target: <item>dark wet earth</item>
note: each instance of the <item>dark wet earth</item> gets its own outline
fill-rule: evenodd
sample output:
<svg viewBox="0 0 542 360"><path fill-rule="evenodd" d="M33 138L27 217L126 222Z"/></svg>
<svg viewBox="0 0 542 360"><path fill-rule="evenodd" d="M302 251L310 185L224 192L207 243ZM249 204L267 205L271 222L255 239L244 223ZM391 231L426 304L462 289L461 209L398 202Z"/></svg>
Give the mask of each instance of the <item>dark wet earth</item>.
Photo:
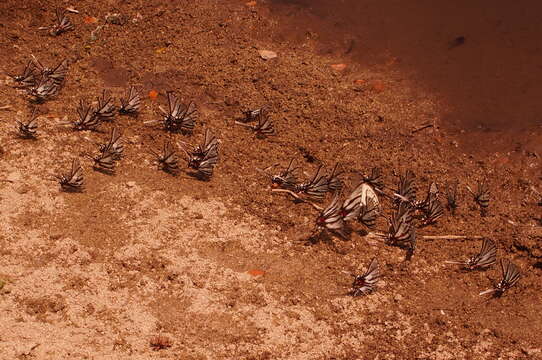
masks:
<svg viewBox="0 0 542 360"><path fill-rule="evenodd" d="M338 1L322 0L272 0L273 11L284 20L284 36L302 41L314 33L318 38L320 51L334 56L346 58L363 66L378 67L392 59L405 77L442 99L444 109L441 118L441 126L463 138L462 145L470 152L483 150L505 152L521 150L542 155L542 100L542 23L540 19L542 3L538 1L525 1L519 4L509 1L475 2L463 0L437 3L429 0L407 1L347 0Z"/></svg>

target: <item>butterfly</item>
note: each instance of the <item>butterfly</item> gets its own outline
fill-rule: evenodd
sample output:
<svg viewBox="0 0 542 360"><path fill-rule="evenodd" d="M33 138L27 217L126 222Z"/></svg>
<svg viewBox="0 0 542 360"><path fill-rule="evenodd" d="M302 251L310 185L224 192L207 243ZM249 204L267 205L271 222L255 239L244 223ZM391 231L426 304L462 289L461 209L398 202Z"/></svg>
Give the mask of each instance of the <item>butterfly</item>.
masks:
<svg viewBox="0 0 542 360"><path fill-rule="evenodd" d="M375 291L380 277L379 265L377 259L373 258L370 263L366 271L361 275L355 276L350 294L355 297L365 295Z"/></svg>

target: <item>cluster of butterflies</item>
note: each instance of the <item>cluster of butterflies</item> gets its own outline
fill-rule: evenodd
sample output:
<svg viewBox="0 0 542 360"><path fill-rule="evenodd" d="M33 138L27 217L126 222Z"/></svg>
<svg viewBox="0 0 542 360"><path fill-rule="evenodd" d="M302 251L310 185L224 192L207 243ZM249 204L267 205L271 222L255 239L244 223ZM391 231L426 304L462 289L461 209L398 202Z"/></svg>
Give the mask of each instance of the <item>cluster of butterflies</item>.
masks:
<svg viewBox="0 0 542 360"><path fill-rule="evenodd" d="M469 259L462 261L447 261L445 263L461 265L467 270L473 271L474 270L483 270L487 269L496 262L497 254L497 250L494 242L489 239L484 239L480 251ZM504 292L512 287L520 278L520 272L517 266L510 261L506 261L501 259L500 263L502 274L502 280L493 288L481 292L480 295L491 293L493 293L497 296L501 296Z"/></svg>
<svg viewBox="0 0 542 360"><path fill-rule="evenodd" d="M355 220L369 229L375 228L377 218L381 215L382 209L378 194L390 199L393 207L392 216L386 218L389 226L387 233L382 235L387 244L407 249L406 259L410 260L416 248L416 220L420 221L418 226L427 226L435 223L444 213L444 206L439 198L439 191L436 183L431 183L424 199L416 200L415 174L410 170L400 175L396 191L387 192L382 179L381 168L373 168L369 175L363 175L361 181L343 201L339 200L343 185L337 163L329 175L323 173L323 165L319 166L312 178L304 182L298 182L296 172L299 169L293 166L293 158L285 169L273 174L267 171L277 165L261 170L269 177L274 191L285 192L298 200L307 202L320 211L315 222L315 230L311 235L311 239L327 231L346 239L350 231L349 221ZM354 296L365 295L375 290L380 276L378 261L373 259L364 274L355 276L350 294ZM479 254L465 262L458 262L472 269L488 267L495 262L496 250L492 241L487 240ZM501 262L503 270L503 279L494 289L482 293L494 292L500 295L519 280L519 271L514 264ZM485 182L478 182L475 192L467 187L484 216L489 205L489 188ZM453 215L458 206L458 183L446 184L447 207ZM334 194L331 202L323 209L313 202L322 201L328 192Z"/></svg>
<svg viewBox="0 0 542 360"><path fill-rule="evenodd" d="M258 138L266 138L264 137L275 135L276 133L274 126L270 118L268 106L262 106L264 107L249 110L243 112L244 118L240 121L236 121L235 123L242 126L246 127L250 129L255 133ZM250 123L254 122L254 124Z"/></svg>
<svg viewBox="0 0 542 360"><path fill-rule="evenodd" d="M102 122L112 121L116 113L117 109L113 98L109 95L107 91L103 90L102 95L97 97L96 105L94 107L84 100L80 99L77 109L78 118L69 124L73 126L74 130L82 131L85 130L96 130ZM125 97L121 97L120 100L121 105L118 109L119 114L134 116L138 114L141 104L141 97L139 92L135 87L131 86L128 90Z"/></svg>
<svg viewBox="0 0 542 360"><path fill-rule="evenodd" d="M198 114L194 104L192 101L187 105L181 102L179 98L171 91L167 93L168 108L165 111L161 106L159 108L163 115L163 119L161 121L165 130L174 133L182 132L183 133L190 133L194 129ZM160 120L146 122L146 124L160 122Z"/></svg>
<svg viewBox="0 0 542 360"><path fill-rule="evenodd" d="M200 179L207 180L211 178L219 157L219 141L216 137L212 135L210 130L206 129L203 142L200 145L192 146L192 150L188 151L181 145L181 148L186 156L188 168L195 170L194 175ZM164 171L174 175L179 172L178 159L176 151L170 141L165 141L162 152L149 151L156 156L158 166Z"/></svg>
<svg viewBox="0 0 542 360"><path fill-rule="evenodd" d="M212 176L214 168L218 161L218 154L219 140L211 134L210 130L206 129L204 140L202 144L194 146L189 152L181 146L186 155L188 167L196 171L193 175L200 179L207 180ZM109 174L114 173L116 162L122 158L124 147L121 140L121 135L114 127L111 131L108 142L99 145L98 154L94 156L88 154L84 154L93 161L93 169ZM79 192L83 190L84 184L83 173L82 168L78 160L74 159L70 170L63 174L55 177L59 182L62 189L67 192ZM175 150L170 142L166 140L162 152L149 151L156 157L156 162L161 169L171 174L176 175L180 170L178 163L178 158Z"/></svg>
<svg viewBox="0 0 542 360"><path fill-rule="evenodd" d="M13 75L11 76L15 82L17 87L26 91L29 96L31 101L35 103L42 103L58 94L64 83L68 70L68 60L66 59L61 62L55 67L50 68L43 65L39 60L32 56L32 60L29 60L22 73L18 75Z"/></svg>
<svg viewBox="0 0 542 360"><path fill-rule="evenodd" d="M409 170L399 177L398 190L390 194L386 193L380 168L373 168L368 176L364 175L361 182L344 201L340 200L343 185L337 163L329 174L324 174L322 164L310 179L299 183L293 158L286 169L274 175L267 172L273 166L261 171L270 177L274 191L285 191L298 200L308 202L321 212L316 219L316 226L311 238L327 231L347 239L350 230L348 222L355 220L369 229L375 228L377 219L381 214L381 206L377 193L392 200L394 211L388 220L389 226L385 239L387 243L407 249L407 260L411 258L416 247L416 236L414 219L420 219L422 226L434 224L444 213L437 186L432 182L424 200L416 200L415 174ZM32 102L41 103L57 95L64 83L68 70L68 61L64 60L54 68L45 67L33 56L21 74L12 76L18 87L26 90ZM201 145L193 146L184 142L180 146L186 157L188 168L195 170L195 177L209 180L218 161L219 141L207 128ZM193 131L198 113L193 101L185 105L173 92L167 92L167 109L159 108L163 115L162 120L150 121L146 123L161 123L166 131L174 133L189 133ZM113 98L104 90L94 106L81 99L77 109L78 119L70 123L75 130L96 130L101 123L113 119L117 111ZM124 148L119 131L113 127L108 142L99 145L98 155L84 154L94 162L93 169L109 173L114 172L116 162L122 158ZM270 119L268 106L242 112L245 118L235 124L250 128L260 138L275 135L275 129ZM378 261L373 258L364 274L355 276L350 294L354 296L365 295L375 290L380 277ZM78 159L72 159L71 170L55 177L63 190L68 192L81 191L84 186L83 170ZM493 241L485 240L479 254L464 262L449 262L462 265L471 270L490 267L496 260L496 249ZM150 151L154 156L160 169L174 175L180 171L177 152L171 142L166 141L161 152ZM520 276L518 268L510 262L500 262L504 278L493 288L479 294L493 293L500 295L516 283ZM139 91L133 86L128 89L125 97L120 99L119 114L135 116L139 113L141 98ZM40 28L48 31L52 37L74 29L64 10L57 9L55 23L50 27ZM489 190L486 182L479 182L476 191L467 188L485 216L489 204ZM22 138L35 138L37 134L36 108L27 122L17 121L17 129ZM447 208L453 213L457 207L457 183L446 185ZM334 194L331 203L323 209L314 203L323 201L327 193ZM189 145L193 148L187 151L183 145Z"/></svg>
<svg viewBox="0 0 542 360"><path fill-rule="evenodd" d="M87 130L95 131L103 123L112 121L117 112L121 115L137 116L141 106L141 96L139 90L132 86L127 91L125 96L120 98L120 106L115 105L114 99L104 90L93 105L81 99L77 108L77 117L74 121L62 124L72 126L74 130L80 131ZM32 96L31 101L41 103L57 94L60 87L64 83L68 70L68 61L64 60L56 68L48 68L42 65L33 55L21 75L12 76L18 87L27 89ZM173 133L180 132L184 133L191 132L194 128L197 117L197 111L193 103L183 104L173 92L167 92L168 109L159 108L163 115L162 120L148 122L162 122L165 130ZM188 167L196 171L194 175L201 179L209 179L218 161L218 149L219 141L207 128L203 143L188 150L181 146L187 158ZM124 148L121 139L121 134L114 128L111 132L108 142L99 146L98 154L94 156L84 154L94 162L93 169L111 174L114 172L117 161L121 159ZM56 176L63 190L71 192L82 190L84 184L82 170L79 161L73 159L71 170L60 176ZM175 150L171 143L166 142L161 153L151 151L160 167L168 173L175 174L179 171L178 160ZM26 121L16 120L18 133L21 137L34 139L38 136L37 108L33 108L31 117Z"/></svg>

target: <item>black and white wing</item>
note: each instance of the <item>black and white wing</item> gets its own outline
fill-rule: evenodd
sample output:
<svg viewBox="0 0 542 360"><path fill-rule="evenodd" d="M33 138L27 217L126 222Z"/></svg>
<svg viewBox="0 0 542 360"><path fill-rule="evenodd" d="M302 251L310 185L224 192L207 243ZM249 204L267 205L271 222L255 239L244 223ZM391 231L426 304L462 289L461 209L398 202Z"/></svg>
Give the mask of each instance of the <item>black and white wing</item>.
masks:
<svg viewBox="0 0 542 360"><path fill-rule="evenodd" d="M363 177L362 181L372 186L373 186L374 189L382 191L384 188L384 186L382 178L382 172L381 168L377 167L373 167L370 174L368 175L363 175Z"/></svg>
<svg viewBox="0 0 542 360"><path fill-rule="evenodd" d="M414 173L410 170L407 170L404 175L400 175L398 186L397 193L400 197L401 201L404 201L412 203L416 200L416 196L415 177Z"/></svg>
<svg viewBox="0 0 542 360"><path fill-rule="evenodd" d="M119 113L127 115L133 115L138 113L140 108L141 102L141 96L139 91L133 86L131 86L128 91L126 97L120 98L121 105L119 109Z"/></svg>
<svg viewBox="0 0 542 360"><path fill-rule="evenodd" d="M353 282L352 287L350 294L355 297L368 294L375 291L380 277L379 265L377 259L373 258L366 272L362 275L356 276Z"/></svg>
<svg viewBox="0 0 542 360"><path fill-rule="evenodd" d="M342 189L343 185L342 181L339 177L340 173L339 175L338 169L339 163L336 163L331 173L327 178L328 186L328 191L339 191Z"/></svg>
<svg viewBox="0 0 542 360"><path fill-rule="evenodd" d="M359 215L357 220L368 228L373 229L376 225L376 221L378 217L379 213L379 204L375 202L374 198L369 197L364 204L361 205Z"/></svg>
<svg viewBox="0 0 542 360"><path fill-rule="evenodd" d="M492 240L488 239L484 239L482 245L481 251L466 262L466 266L471 270L481 268L486 268L490 266L496 262L497 249L495 244Z"/></svg>
<svg viewBox="0 0 542 360"><path fill-rule="evenodd" d="M339 195L340 194L336 193L332 201L320 214L317 219L316 224L318 228L325 229L335 232L344 237L343 229L344 231L344 223L343 218L341 214L341 204L339 200Z"/></svg>
<svg viewBox="0 0 542 360"><path fill-rule="evenodd" d="M275 135L275 130L273 124L270 119L268 115L267 111L264 111L259 113L256 117L257 117L258 123L252 127L255 132L256 132L257 136L264 137L268 136Z"/></svg>

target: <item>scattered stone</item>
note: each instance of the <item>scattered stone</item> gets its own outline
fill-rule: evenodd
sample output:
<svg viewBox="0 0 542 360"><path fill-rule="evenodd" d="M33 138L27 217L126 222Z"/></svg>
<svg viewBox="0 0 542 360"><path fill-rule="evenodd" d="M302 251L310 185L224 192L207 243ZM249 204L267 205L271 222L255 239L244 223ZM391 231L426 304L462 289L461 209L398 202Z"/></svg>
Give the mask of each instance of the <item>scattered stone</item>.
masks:
<svg viewBox="0 0 542 360"><path fill-rule="evenodd" d="M126 183L127 187L132 188L136 186L136 182L134 181L129 181Z"/></svg>
<svg viewBox="0 0 542 360"><path fill-rule="evenodd" d="M338 71L342 71L346 69L347 65L343 63L338 63L340 64L334 64L330 65L332 69Z"/></svg>
<svg viewBox="0 0 542 360"><path fill-rule="evenodd" d="M24 194L28 193L29 189L30 188L26 185L23 185L19 186L16 190L16 192L19 194Z"/></svg>
<svg viewBox="0 0 542 360"><path fill-rule="evenodd" d="M259 54L262 59L267 60L275 58L278 56L276 52L269 50L258 50L258 52Z"/></svg>

